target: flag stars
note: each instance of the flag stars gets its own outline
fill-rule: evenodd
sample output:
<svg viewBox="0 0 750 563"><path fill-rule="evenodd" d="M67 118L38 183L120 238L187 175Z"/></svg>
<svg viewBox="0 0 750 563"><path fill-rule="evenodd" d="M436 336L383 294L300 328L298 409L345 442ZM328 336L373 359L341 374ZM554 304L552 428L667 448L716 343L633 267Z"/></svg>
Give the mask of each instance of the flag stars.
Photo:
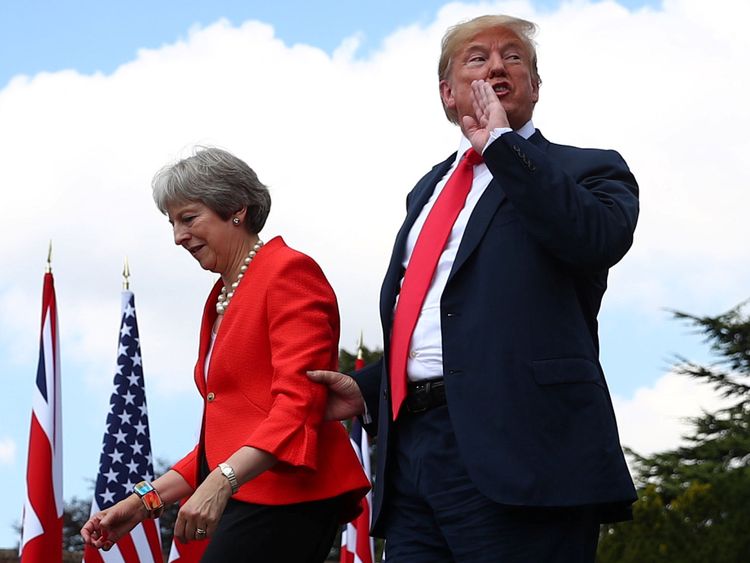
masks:
<svg viewBox="0 0 750 563"><path fill-rule="evenodd" d="M102 499L103 504L109 503L113 503L114 501L114 495L115 493L110 491L107 487L104 492L99 495Z"/></svg>
<svg viewBox="0 0 750 563"><path fill-rule="evenodd" d="M138 351L136 350L135 354L130 358L132 360L134 368L136 366L142 366L141 356L140 355Z"/></svg>
<svg viewBox="0 0 750 563"><path fill-rule="evenodd" d="M106 423L107 431L104 437L96 488L95 497L102 508L108 508L129 495L135 483L145 478L150 480L154 472L151 451L145 393L143 386L144 377L134 302L131 294L130 301L123 305L119 335L117 365Z"/></svg>
<svg viewBox="0 0 750 563"><path fill-rule="evenodd" d="M138 465L140 465L133 460L132 459L129 463L125 464L131 474L138 474Z"/></svg>

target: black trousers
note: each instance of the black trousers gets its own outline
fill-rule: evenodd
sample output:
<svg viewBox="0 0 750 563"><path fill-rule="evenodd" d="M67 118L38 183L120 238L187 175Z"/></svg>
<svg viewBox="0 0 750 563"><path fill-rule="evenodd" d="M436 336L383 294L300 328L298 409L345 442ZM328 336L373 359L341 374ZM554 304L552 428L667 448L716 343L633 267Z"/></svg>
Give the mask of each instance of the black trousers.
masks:
<svg viewBox="0 0 750 563"><path fill-rule="evenodd" d="M207 563L322 563L328 554L340 528L338 518L340 507L340 498L287 505L274 506L251 504L230 499L214 534L201 561Z"/></svg>
<svg viewBox="0 0 750 563"><path fill-rule="evenodd" d="M390 488L384 509L386 545L385 550L387 563L594 563L600 523L594 507L552 508L516 507L497 504L477 490L467 473L453 432L447 405L419 414L404 413L396 422L388 476Z"/></svg>

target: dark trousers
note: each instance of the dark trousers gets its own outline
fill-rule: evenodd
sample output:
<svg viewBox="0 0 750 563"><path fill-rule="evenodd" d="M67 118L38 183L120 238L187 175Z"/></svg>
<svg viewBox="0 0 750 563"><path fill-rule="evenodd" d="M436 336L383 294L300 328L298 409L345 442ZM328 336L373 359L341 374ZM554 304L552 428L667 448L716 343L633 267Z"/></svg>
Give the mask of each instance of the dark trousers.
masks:
<svg viewBox="0 0 750 563"><path fill-rule="evenodd" d="M471 482L461 458L452 429L447 405L416 415L405 413L395 424L388 477L389 488L384 509L386 563L449 563L594 563L599 527L596 511L592 507L558 508L514 507L498 504L481 494Z"/></svg>
<svg viewBox="0 0 750 563"><path fill-rule="evenodd" d="M217 528L201 561L208 563L322 563L328 554L339 531L338 515L340 511L340 498L288 505L272 506L245 503L230 499Z"/></svg>

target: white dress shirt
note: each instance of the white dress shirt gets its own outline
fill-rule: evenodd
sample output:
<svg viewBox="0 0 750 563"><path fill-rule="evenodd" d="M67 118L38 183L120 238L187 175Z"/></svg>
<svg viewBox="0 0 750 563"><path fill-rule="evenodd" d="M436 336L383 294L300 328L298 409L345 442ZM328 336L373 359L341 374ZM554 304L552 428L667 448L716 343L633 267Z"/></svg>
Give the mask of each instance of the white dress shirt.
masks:
<svg viewBox="0 0 750 563"><path fill-rule="evenodd" d="M411 338L407 363L407 378L411 382L443 376L442 340L440 316L440 301L469 219L477 203L492 179L492 175L485 164L475 165L473 183L465 203L454 224L438 263ZM446 175L438 182L433 193L419 214L408 235L402 265L406 270L419 234L435 202L463 155L472 146L467 138L462 136L455 160ZM526 139L536 131L530 120L517 133ZM501 135L512 130L508 128L492 130L487 146Z"/></svg>

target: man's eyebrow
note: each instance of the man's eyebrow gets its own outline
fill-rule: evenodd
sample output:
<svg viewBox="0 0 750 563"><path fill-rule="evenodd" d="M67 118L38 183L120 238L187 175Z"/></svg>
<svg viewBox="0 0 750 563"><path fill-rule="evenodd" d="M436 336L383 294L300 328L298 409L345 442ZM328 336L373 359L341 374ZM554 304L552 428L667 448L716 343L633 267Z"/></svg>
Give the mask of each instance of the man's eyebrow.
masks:
<svg viewBox="0 0 750 563"><path fill-rule="evenodd" d="M471 43L466 46L463 53L469 53L479 51L486 51L491 48L485 43L478 42L474 43ZM506 51L510 49L517 49L524 50L525 46L521 42L514 40L510 41L501 45L501 50Z"/></svg>

